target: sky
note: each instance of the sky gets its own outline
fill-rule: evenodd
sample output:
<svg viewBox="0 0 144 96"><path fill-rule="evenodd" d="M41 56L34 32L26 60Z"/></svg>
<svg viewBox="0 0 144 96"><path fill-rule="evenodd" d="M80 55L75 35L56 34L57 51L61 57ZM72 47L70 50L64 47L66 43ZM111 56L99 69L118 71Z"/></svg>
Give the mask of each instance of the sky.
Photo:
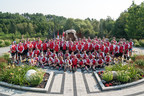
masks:
<svg viewBox="0 0 144 96"><path fill-rule="evenodd" d="M85 19L89 17L89 18L93 18L99 20L102 18L104 19L108 16L113 17L111 18L116 19L119 17L120 13L129 8L132 3L133 0L0 0L0 11L3 12L18 13L22 14L23 13L42 13L46 15L49 14L60 16L63 16L67 18L74 18ZM137 5L141 4L144 0L134 0Z"/></svg>

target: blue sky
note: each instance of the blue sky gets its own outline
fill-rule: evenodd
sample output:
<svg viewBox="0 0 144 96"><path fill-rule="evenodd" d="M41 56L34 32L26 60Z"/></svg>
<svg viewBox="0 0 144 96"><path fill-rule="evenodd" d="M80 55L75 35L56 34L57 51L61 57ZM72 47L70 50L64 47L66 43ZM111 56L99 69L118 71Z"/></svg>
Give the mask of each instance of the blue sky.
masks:
<svg viewBox="0 0 144 96"><path fill-rule="evenodd" d="M28 12L29 13L35 13L52 14L60 16L63 16L69 18L77 18L84 19L88 17L90 18L94 18L98 20L102 18L107 18L105 17L110 16L114 19L116 19L119 17L120 13L127 9L132 3L132 0L0 0L0 11L5 12L9 12L14 13L18 12L19 13L24 13ZM143 0L134 0L136 4L140 4Z"/></svg>

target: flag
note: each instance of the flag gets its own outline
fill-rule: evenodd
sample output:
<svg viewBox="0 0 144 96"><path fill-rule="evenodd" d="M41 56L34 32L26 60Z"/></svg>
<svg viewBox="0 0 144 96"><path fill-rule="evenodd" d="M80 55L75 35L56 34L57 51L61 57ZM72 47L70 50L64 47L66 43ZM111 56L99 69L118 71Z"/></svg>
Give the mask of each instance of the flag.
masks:
<svg viewBox="0 0 144 96"><path fill-rule="evenodd" d="M57 33L57 39L59 39L59 30Z"/></svg>

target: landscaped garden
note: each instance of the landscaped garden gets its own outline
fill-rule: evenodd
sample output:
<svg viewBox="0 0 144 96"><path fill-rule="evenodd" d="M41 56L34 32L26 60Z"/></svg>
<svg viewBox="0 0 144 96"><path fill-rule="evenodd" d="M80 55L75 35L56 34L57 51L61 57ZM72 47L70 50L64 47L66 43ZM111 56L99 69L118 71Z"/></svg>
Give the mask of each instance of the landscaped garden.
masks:
<svg viewBox="0 0 144 96"><path fill-rule="evenodd" d="M8 56L8 54L4 54L1 58L0 56L0 81L6 82L11 84L30 87L44 88L46 84L49 77L49 74L44 72L42 69L32 66L24 64L20 66L18 66L10 64L9 54ZM27 71L32 71L32 73L30 72Z"/></svg>
<svg viewBox="0 0 144 96"><path fill-rule="evenodd" d="M106 87L120 85L136 81L141 79L144 78L144 55L133 55L131 58L130 62L127 64L123 64L120 62L114 65L107 66L105 67L105 71L98 72L99 77L101 78L102 82L105 86Z"/></svg>

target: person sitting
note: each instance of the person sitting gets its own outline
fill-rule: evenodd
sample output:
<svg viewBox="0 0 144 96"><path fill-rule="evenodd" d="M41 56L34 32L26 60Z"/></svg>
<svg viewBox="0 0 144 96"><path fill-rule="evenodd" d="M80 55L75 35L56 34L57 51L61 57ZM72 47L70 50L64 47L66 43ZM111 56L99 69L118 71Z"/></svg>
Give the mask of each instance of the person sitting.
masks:
<svg viewBox="0 0 144 96"><path fill-rule="evenodd" d="M39 57L38 59L37 55L36 53L33 59L34 59L34 62L36 66L39 66Z"/></svg>
<svg viewBox="0 0 144 96"><path fill-rule="evenodd" d="M93 56L91 60L92 65L92 69L95 71L96 70L97 62L95 58L95 56Z"/></svg>
<svg viewBox="0 0 144 96"><path fill-rule="evenodd" d="M84 62L85 62L85 68L89 73L89 69L91 69L91 62L89 58L88 57L87 55L86 58Z"/></svg>
<svg viewBox="0 0 144 96"><path fill-rule="evenodd" d="M110 65L111 63L111 58L109 53L108 52L105 58L105 63L106 65Z"/></svg>
<svg viewBox="0 0 144 96"><path fill-rule="evenodd" d="M72 67L74 73L77 69L77 66L78 60L76 56L76 54L72 60Z"/></svg>
<svg viewBox="0 0 144 96"><path fill-rule="evenodd" d="M103 60L101 55L100 54L98 61L97 59L98 67L101 68L104 66L104 60Z"/></svg>
<svg viewBox="0 0 144 96"><path fill-rule="evenodd" d="M81 56L79 60L78 61L78 65L79 63L78 67L81 68L82 73L84 70L85 64L84 66L84 61L82 57Z"/></svg>
<svg viewBox="0 0 144 96"><path fill-rule="evenodd" d="M54 59L53 65L52 66L57 69L59 68L59 62L60 62L57 56L55 56Z"/></svg>
<svg viewBox="0 0 144 96"><path fill-rule="evenodd" d="M49 68L53 66L54 60L51 56L52 55L49 55L48 62L48 64Z"/></svg>
<svg viewBox="0 0 144 96"><path fill-rule="evenodd" d="M64 61L62 56L60 56L59 63L59 67L58 65L59 68L59 72L64 66Z"/></svg>
<svg viewBox="0 0 144 96"><path fill-rule="evenodd" d="M72 60L71 62L69 55L65 61L64 71L68 70L67 69L68 67L71 73L72 70Z"/></svg>
<svg viewBox="0 0 144 96"><path fill-rule="evenodd" d="M44 56L40 58L40 65L43 69L46 64L47 66L47 58L45 53Z"/></svg>

